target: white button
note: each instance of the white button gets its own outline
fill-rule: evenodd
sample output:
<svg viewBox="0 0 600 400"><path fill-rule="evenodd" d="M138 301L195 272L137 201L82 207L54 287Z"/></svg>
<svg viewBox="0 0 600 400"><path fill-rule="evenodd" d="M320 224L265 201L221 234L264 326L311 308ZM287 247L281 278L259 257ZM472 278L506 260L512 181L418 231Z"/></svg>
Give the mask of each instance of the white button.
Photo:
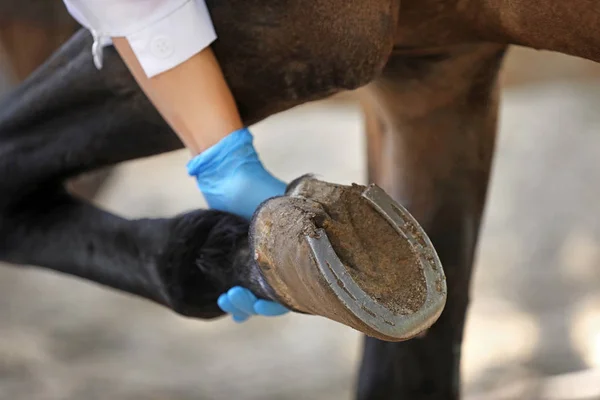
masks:
<svg viewBox="0 0 600 400"><path fill-rule="evenodd" d="M150 48L152 53L155 57L164 59L169 57L174 53L174 49L170 39L164 36L158 36L153 38L150 44Z"/></svg>

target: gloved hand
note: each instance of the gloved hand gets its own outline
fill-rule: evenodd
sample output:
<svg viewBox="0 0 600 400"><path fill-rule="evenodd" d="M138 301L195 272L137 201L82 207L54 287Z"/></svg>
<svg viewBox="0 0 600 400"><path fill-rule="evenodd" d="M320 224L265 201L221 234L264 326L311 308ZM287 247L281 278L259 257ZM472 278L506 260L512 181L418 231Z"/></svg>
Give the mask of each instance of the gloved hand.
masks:
<svg viewBox="0 0 600 400"><path fill-rule="evenodd" d="M286 184L276 178L266 171L259 159L253 144L253 138L248 129L244 128L232 133L213 146L191 160L187 165L189 174L195 177L199 188L211 208L236 214L249 220L261 202L269 198L285 194Z"/></svg>
<svg viewBox="0 0 600 400"><path fill-rule="evenodd" d="M196 178L198 186L211 208L236 214L249 220L262 202L272 197L283 195L287 185L270 174L263 166L259 159L253 144L253 136L246 127L232 133L213 146L191 160L187 165L188 173ZM274 316L281 315L289 311L280 304L270 301L259 299L247 289L238 286L221 295L218 300L218 305L225 312L231 314L235 322L244 322L252 315Z"/></svg>

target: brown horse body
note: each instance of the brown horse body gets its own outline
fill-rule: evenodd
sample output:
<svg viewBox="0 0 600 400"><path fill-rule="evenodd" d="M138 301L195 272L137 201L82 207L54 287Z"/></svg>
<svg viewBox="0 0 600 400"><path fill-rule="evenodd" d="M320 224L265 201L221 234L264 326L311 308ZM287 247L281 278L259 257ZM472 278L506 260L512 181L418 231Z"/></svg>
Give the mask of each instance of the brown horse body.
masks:
<svg viewBox="0 0 600 400"><path fill-rule="evenodd" d="M248 125L296 105L359 87L366 116L369 177L406 206L427 230L445 267L449 289L447 307L438 321L423 337L401 343L387 343L367 338L357 392L358 399L458 399L460 351L473 262L494 149L498 103L498 76L507 47L514 44L561 52L600 61L600 5L590 1L524 0L388 0L286 0L267 4L259 0L209 0L209 5L220 39L213 45ZM0 105L0 234L7 239L0 247L0 259L15 263L37 265L75 274L155 300L184 314L210 317L215 311L195 310L193 292L204 287L206 300L212 301L219 288L209 290L191 278L178 293L167 292L163 283L186 275L182 265L206 239L204 213L164 220L125 221L73 198L61 191L65 180L115 163L181 148L181 144L148 103L114 51L108 51L104 69L98 73L91 63L91 38L81 31ZM45 32L60 26L57 41L45 42L40 48L55 48L72 26L32 18L13 5L0 8L0 38L23 79L49 52L40 52L37 61L21 55L18 41L25 32ZM232 230L243 236L244 225ZM48 201L40 201L40 193L50 196ZM218 262L238 263L225 257ZM52 236L52 245L43 241ZM60 212L64 218L51 217Z"/></svg>

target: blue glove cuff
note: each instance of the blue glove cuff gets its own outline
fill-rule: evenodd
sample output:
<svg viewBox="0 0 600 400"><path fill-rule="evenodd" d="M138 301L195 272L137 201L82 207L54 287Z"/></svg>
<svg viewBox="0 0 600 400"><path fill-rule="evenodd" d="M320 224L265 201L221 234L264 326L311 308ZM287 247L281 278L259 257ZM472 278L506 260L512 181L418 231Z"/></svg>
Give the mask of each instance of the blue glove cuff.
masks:
<svg viewBox="0 0 600 400"><path fill-rule="evenodd" d="M253 137L248 128L243 128L233 132L208 149L198 155L188 162L187 166L188 174L200 179L205 175L212 175L226 160L234 152L242 150L241 156L245 155L247 156L254 152L253 141ZM242 151L246 148L246 151Z"/></svg>
<svg viewBox="0 0 600 400"><path fill-rule="evenodd" d="M196 178L198 186L211 208L234 213L245 218L250 219L258 206L266 199L285 194L286 184L273 176L264 168L253 145L253 136L247 128L243 128L232 133L213 146L191 160L187 165L188 173Z"/></svg>

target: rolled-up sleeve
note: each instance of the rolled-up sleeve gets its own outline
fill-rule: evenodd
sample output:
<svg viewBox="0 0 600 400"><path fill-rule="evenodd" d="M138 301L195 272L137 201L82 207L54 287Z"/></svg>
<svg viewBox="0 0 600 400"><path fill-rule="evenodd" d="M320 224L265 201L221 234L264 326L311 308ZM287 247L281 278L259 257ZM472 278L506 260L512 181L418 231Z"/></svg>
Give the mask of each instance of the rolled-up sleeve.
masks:
<svg viewBox="0 0 600 400"><path fill-rule="evenodd" d="M148 77L153 77L182 63L209 46L217 37L204 0L64 0L69 12L84 26L91 30L97 40L104 44L107 37L126 37L141 66Z"/></svg>

